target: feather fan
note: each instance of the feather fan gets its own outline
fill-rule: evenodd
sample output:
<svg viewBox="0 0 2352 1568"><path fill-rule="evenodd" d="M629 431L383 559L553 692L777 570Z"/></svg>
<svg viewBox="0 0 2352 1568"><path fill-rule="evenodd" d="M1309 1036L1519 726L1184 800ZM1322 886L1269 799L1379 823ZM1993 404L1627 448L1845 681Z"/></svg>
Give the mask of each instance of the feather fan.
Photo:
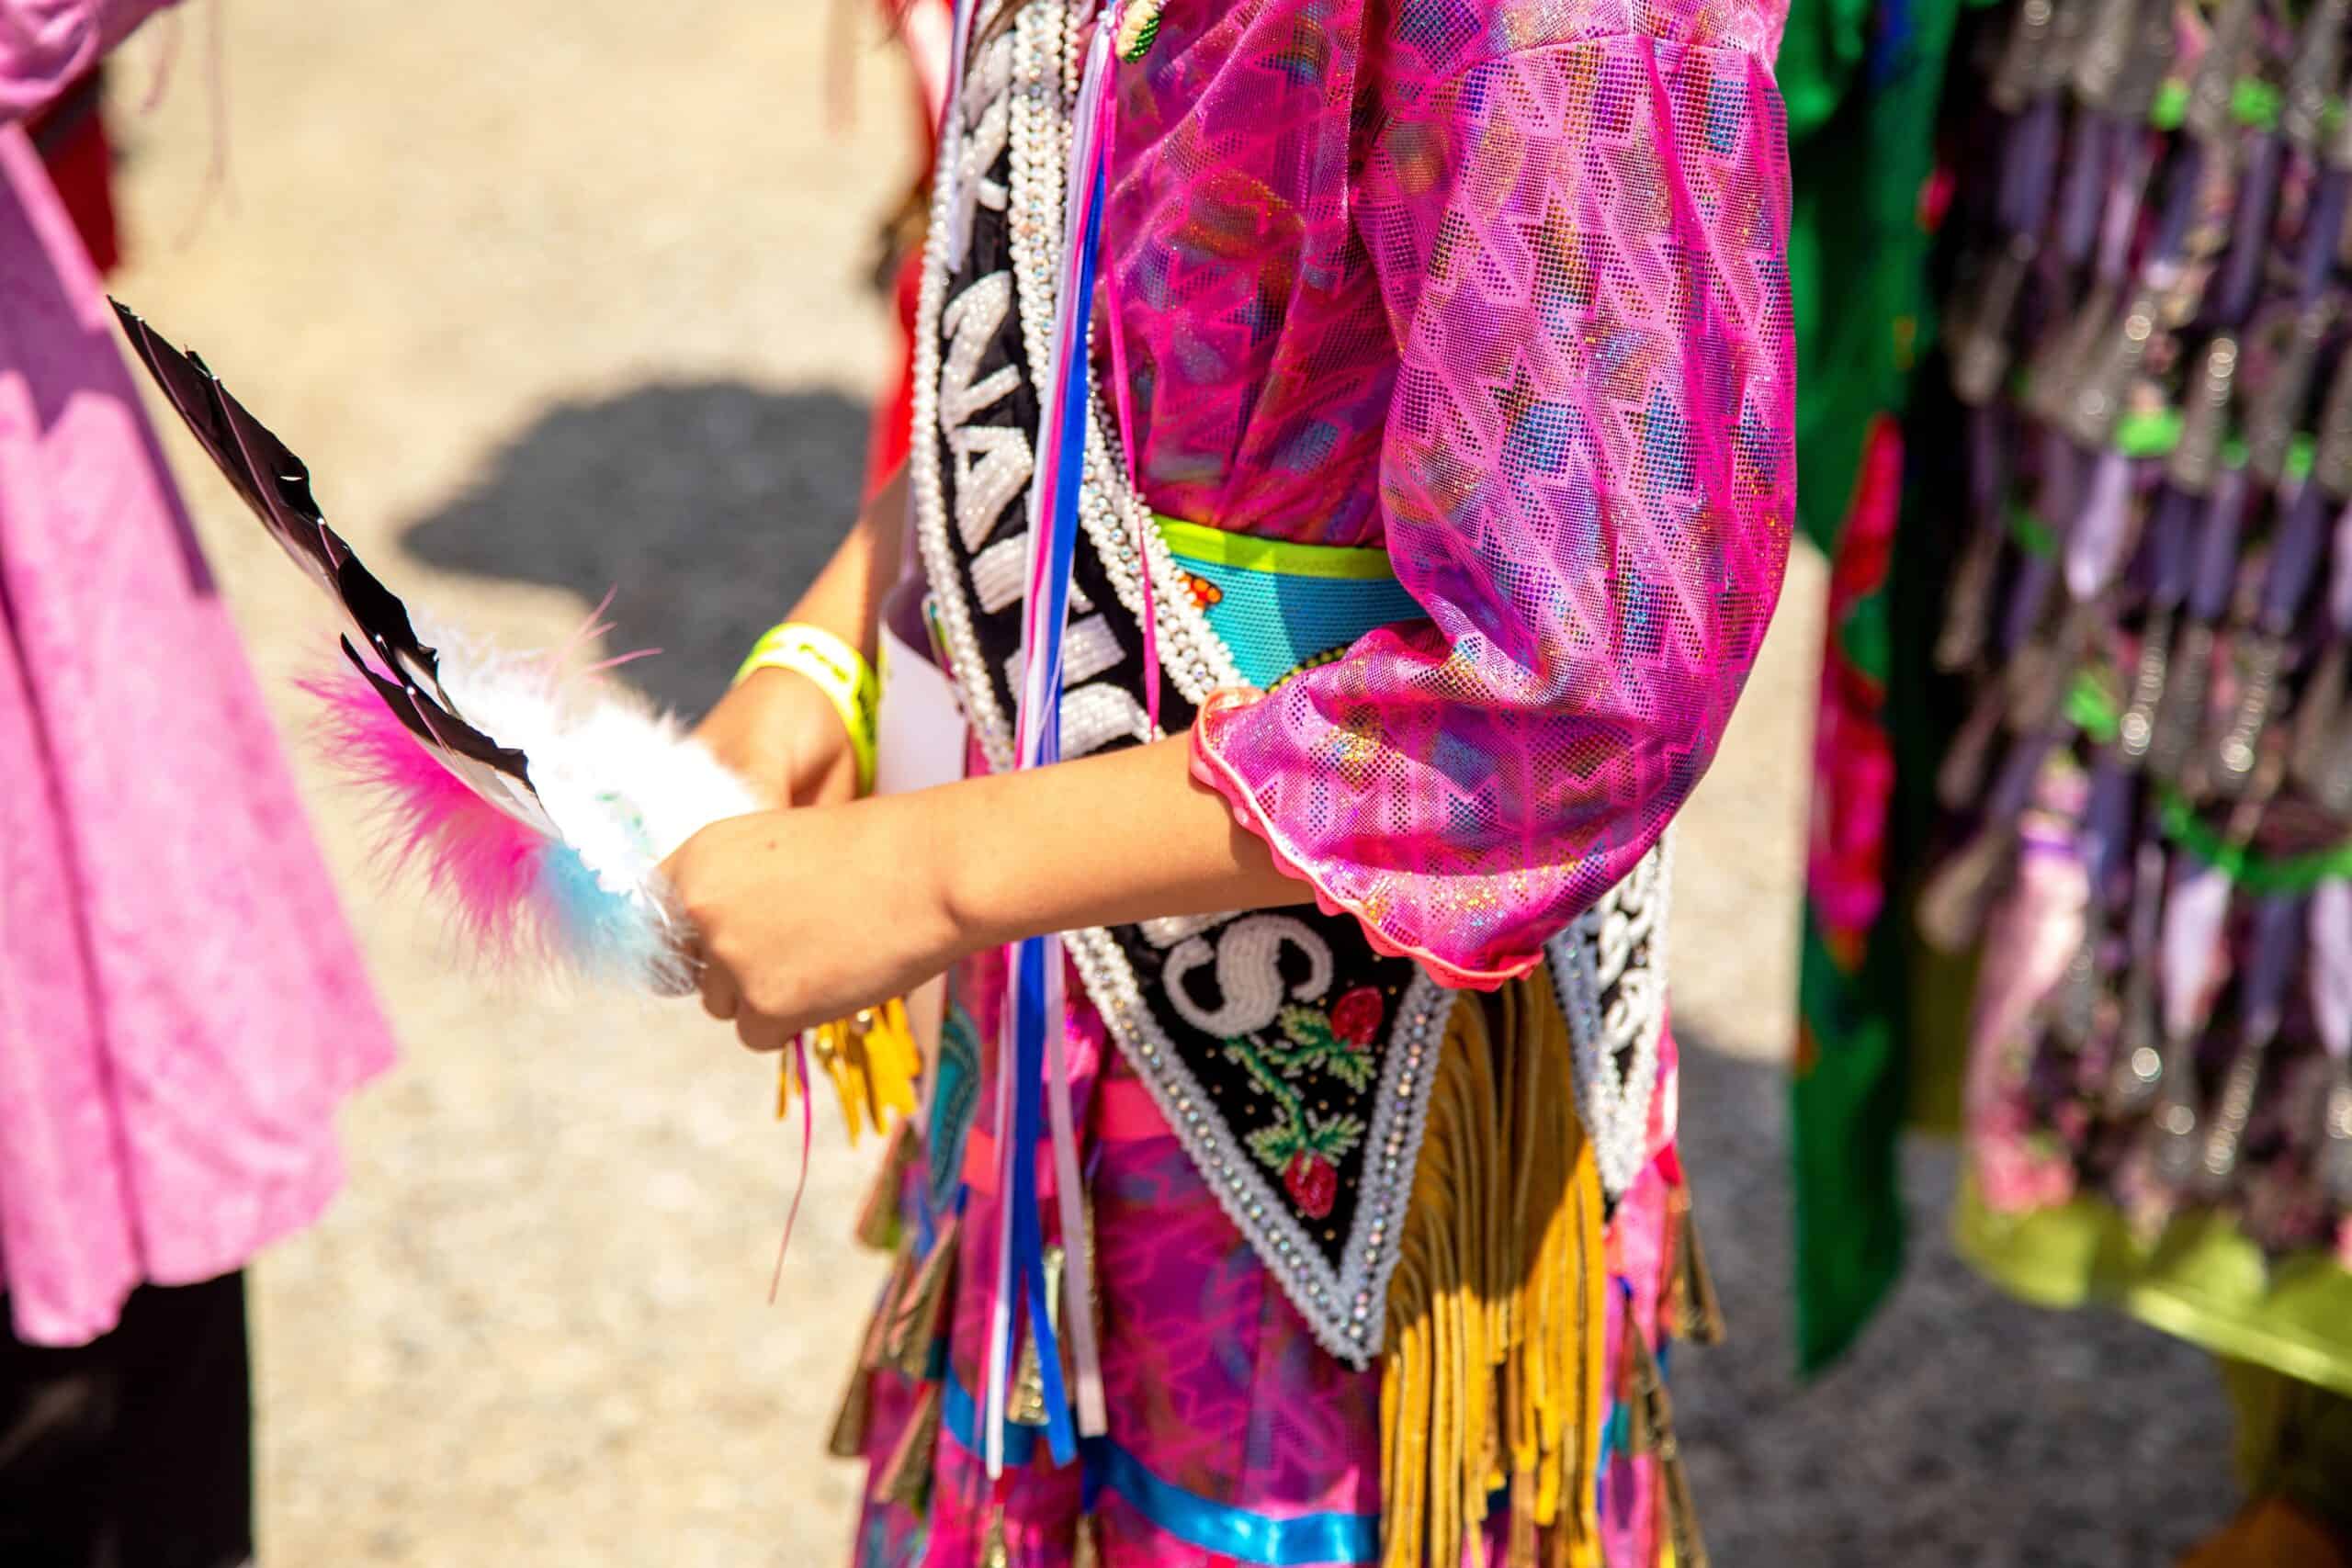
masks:
<svg viewBox="0 0 2352 1568"><path fill-rule="evenodd" d="M303 463L233 398L199 357L175 350L119 302L114 308L138 357L233 489L289 557L340 608L346 623L342 664L301 683L321 705L320 733L334 767L374 795L384 819L379 859L417 872L475 952L494 964L544 967L677 995L693 980L657 866L702 825L759 808L752 790L651 705L569 667L563 652L520 654L480 648L453 634L423 640L408 610L323 520Z"/></svg>

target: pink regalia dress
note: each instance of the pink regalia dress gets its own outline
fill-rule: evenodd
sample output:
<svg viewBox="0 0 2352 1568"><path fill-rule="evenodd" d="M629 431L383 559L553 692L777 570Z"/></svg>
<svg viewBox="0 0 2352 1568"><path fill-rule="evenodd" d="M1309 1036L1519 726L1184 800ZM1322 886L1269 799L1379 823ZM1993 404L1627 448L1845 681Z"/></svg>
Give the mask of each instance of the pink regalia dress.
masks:
<svg viewBox="0 0 2352 1568"><path fill-rule="evenodd" d="M871 1464L860 1568L1653 1562L1698 1551L1665 1395L1666 1339L1713 1330L1675 1139L1675 1049L1664 1018L1666 828L1706 767L1756 655L1782 579L1793 501L1786 152L1772 63L1782 17L1778 0L1167 0L1149 46L1114 68L1093 364L1108 390L1090 407L1059 737L1065 757L1148 738L1152 683L1165 732L1191 728L1195 772L1316 895L1299 908L1069 934L1068 1052L1091 1247L1085 1276L1053 1280L1054 1366L1028 1335L997 1431L986 1407L1007 1160L986 1114L1004 1064L1005 963L990 954L955 974L923 1115L901 1132L865 1233L899 1252L831 1440ZM966 69L944 130L918 343L912 487L931 626L970 724L975 767L1007 766L1025 488L1033 476L1071 111L1092 20L1063 0L1001 0L965 19ZM1057 1425L1077 1312L1096 1326L1108 1430L1069 1440ZM1027 1181L1053 1269L1070 1263L1054 1160Z"/></svg>

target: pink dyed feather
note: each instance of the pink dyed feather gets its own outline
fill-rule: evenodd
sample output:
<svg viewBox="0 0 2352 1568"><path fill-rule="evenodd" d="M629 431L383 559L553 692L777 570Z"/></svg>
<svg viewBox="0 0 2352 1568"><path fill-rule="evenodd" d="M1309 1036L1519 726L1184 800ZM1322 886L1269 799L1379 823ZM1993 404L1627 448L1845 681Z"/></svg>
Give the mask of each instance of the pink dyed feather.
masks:
<svg viewBox="0 0 2352 1568"><path fill-rule="evenodd" d="M470 948L494 963L544 959L553 955L549 934L534 916L533 897L552 842L486 802L428 754L356 671L345 668L297 682L322 704L316 723L331 761L348 779L373 797L379 820L377 859L392 871L414 869L455 911Z"/></svg>

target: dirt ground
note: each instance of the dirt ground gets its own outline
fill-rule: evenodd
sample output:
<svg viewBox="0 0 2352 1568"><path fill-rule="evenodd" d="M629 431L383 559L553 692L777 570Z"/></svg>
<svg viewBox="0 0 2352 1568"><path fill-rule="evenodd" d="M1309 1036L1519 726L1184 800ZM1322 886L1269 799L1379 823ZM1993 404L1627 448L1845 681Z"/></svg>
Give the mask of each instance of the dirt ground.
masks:
<svg viewBox="0 0 2352 1568"><path fill-rule="evenodd" d="M630 673L668 703L698 708L827 551L854 503L869 401L889 351L886 318L865 281L874 227L907 172L910 104L894 65L854 20L836 50L825 6L599 0L203 1L126 50L114 83L134 256L116 292L209 360L310 463L335 523L413 602L484 636L528 647L560 638L616 584L616 647L666 649ZM407 897L384 895L367 873L360 818L312 769L312 805L406 1053L346 1118L350 1187L322 1226L266 1257L255 1273L265 1563L820 1564L841 1559L856 1478L820 1455L821 1430L877 1267L846 1235L866 1156L824 1126L782 1299L771 1309L764 1285L795 1161L765 1071L687 1009L516 990L468 972ZM2146 1563L2228 1507L2225 1424L2198 1357L2129 1326L2033 1314L1975 1285L1936 1239L1949 1158L1919 1154L1920 1258L1895 1307L1850 1364L1807 1390L1790 1378L1779 1063L1789 1047L1805 750L1822 571L1803 558L1730 742L1685 818L1676 905L1677 1026L1690 1038L1686 1127L1738 1337L1675 1371L1716 1561L1727 1564ZM173 446L220 576L290 731L301 716L287 680L332 649L325 615L183 442ZM216 147L228 158L228 191L204 196ZM161 107L139 108L169 56Z"/></svg>

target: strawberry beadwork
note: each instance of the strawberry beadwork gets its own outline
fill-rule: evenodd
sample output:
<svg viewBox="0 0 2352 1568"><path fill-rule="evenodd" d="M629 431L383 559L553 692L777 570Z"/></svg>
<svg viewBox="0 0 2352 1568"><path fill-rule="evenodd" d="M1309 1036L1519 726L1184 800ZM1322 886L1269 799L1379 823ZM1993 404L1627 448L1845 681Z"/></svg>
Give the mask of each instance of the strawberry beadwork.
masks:
<svg viewBox="0 0 2352 1568"><path fill-rule="evenodd" d="M1313 1152L1302 1151L1293 1156L1285 1170L1283 1179L1286 1190L1304 1213L1311 1218L1324 1218L1329 1214L1336 1200L1338 1180L1336 1168L1330 1161Z"/></svg>

